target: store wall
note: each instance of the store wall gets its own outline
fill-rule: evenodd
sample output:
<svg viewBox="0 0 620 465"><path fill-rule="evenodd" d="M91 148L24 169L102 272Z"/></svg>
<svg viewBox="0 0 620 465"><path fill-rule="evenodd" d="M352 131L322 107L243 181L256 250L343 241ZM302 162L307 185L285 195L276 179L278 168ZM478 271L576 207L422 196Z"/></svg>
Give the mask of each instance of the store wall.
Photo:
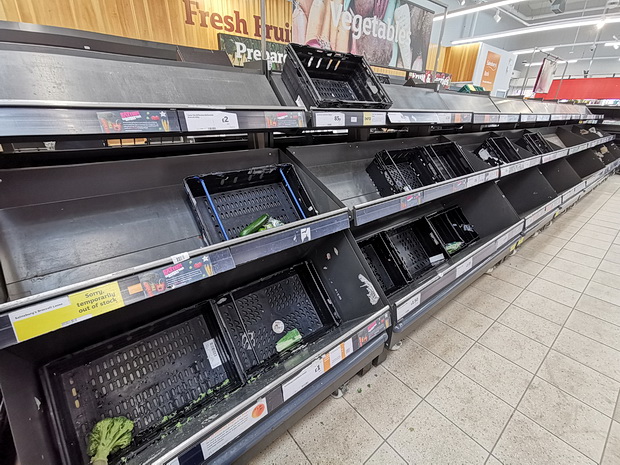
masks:
<svg viewBox="0 0 620 465"><path fill-rule="evenodd" d="M0 0L0 20L4 20L70 28L171 44L211 49L221 49L220 42L227 42L227 46L244 51L243 55L250 53L248 49L260 49L260 0L28 0ZM283 44L291 42L291 2L284 0L267 0L267 39L271 42ZM252 40L238 41L238 36Z"/></svg>
<svg viewBox="0 0 620 465"><path fill-rule="evenodd" d="M508 51L482 43L478 55L472 79L473 84L481 86L490 91L492 95L497 95L497 91L502 91L507 92L509 87L512 73L515 65L516 57L512 52Z"/></svg>
<svg viewBox="0 0 620 465"><path fill-rule="evenodd" d="M566 79L561 82L559 79L554 80L548 93L544 94L540 93L536 93L536 98L551 99L575 99L579 100L588 99L614 99L620 97L620 78L589 78L585 79L581 78L579 79Z"/></svg>

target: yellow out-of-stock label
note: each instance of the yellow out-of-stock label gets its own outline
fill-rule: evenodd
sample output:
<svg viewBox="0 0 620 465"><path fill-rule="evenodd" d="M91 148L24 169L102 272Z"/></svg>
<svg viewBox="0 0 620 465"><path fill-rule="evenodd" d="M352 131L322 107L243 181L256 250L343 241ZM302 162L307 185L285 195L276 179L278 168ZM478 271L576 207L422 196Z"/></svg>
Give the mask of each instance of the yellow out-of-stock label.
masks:
<svg viewBox="0 0 620 465"><path fill-rule="evenodd" d="M20 309L9 314L17 340L21 342L104 313L123 307L124 303L118 283L112 282L93 288L51 300L39 303Z"/></svg>

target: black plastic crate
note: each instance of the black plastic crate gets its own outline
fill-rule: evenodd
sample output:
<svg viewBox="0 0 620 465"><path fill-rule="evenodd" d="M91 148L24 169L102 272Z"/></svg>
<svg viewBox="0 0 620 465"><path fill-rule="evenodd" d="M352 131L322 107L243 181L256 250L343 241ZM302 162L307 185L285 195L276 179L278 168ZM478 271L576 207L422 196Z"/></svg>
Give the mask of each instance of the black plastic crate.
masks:
<svg viewBox="0 0 620 465"><path fill-rule="evenodd" d="M550 152L554 150L547 140L539 133L527 133L527 132L523 134L522 138L517 141L516 144L524 148L530 152L536 155L541 155Z"/></svg>
<svg viewBox="0 0 620 465"><path fill-rule="evenodd" d="M455 142L448 142L446 143L434 144L427 147L427 152L444 178L449 179L466 175L474 172L474 171L462 150Z"/></svg>
<svg viewBox="0 0 620 465"><path fill-rule="evenodd" d="M392 248L387 244L383 233L379 233L372 237L359 243L360 248L366 260L382 289L388 296L403 286L407 283L407 278L394 254Z"/></svg>
<svg viewBox="0 0 620 465"><path fill-rule="evenodd" d="M418 188L424 185L418 173L411 163L409 150L394 150L390 151L384 150L377 153L372 163L368 166L366 170L376 187L380 195L384 197Z"/></svg>
<svg viewBox="0 0 620 465"><path fill-rule="evenodd" d="M484 141L484 143L474 152L477 156L491 166L496 166L521 160L521 158L511 141L505 137L491 137Z"/></svg>
<svg viewBox="0 0 620 465"><path fill-rule="evenodd" d="M412 223L404 226L386 231L385 235L387 240L393 249L408 277L407 281L411 282L433 266L426 251L417 236L415 230L416 223Z"/></svg>
<svg viewBox="0 0 620 465"><path fill-rule="evenodd" d="M284 358L287 351L278 354L276 347L277 342L291 330L298 329L304 343L311 342L319 337L332 327L339 324L340 320L338 313L328 299L325 291L312 264L307 261L223 295L213 301L214 310L222 330L234 348L241 369L248 377L263 368Z"/></svg>
<svg viewBox="0 0 620 465"><path fill-rule="evenodd" d="M123 415L134 421L133 443L116 455L129 455L131 451L146 447L167 428L171 427L191 413L240 385L238 374L217 332L212 330L203 313L207 305L199 305L54 361L41 368L41 374L52 411L52 420L58 435L61 448L70 463L87 463L87 436L100 419Z"/></svg>
<svg viewBox="0 0 620 465"><path fill-rule="evenodd" d="M470 224L459 207L452 207L452 208L444 210L425 217L433 232L434 237L441 245L448 255L453 255L459 252L469 245L479 239L479 237L472 224ZM454 243L463 243L458 249L455 250L448 246Z"/></svg>
<svg viewBox="0 0 620 465"><path fill-rule="evenodd" d="M283 67L282 78L293 99L301 98L307 108L313 107L324 108L388 108L393 104L381 83L363 57L356 55L314 48L306 45L290 44L286 47L287 58Z"/></svg>
<svg viewBox="0 0 620 465"><path fill-rule="evenodd" d="M186 178L184 182L206 242L212 244L239 237L240 232L265 213L285 224L314 216L317 212L291 164L279 164L242 170L198 175Z"/></svg>
<svg viewBox="0 0 620 465"><path fill-rule="evenodd" d="M387 196L443 181L453 177L440 159L431 155L428 147L420 147L406 149L383 151L377 153L372 163L367 167L367 171L381 196Z"/></svg>

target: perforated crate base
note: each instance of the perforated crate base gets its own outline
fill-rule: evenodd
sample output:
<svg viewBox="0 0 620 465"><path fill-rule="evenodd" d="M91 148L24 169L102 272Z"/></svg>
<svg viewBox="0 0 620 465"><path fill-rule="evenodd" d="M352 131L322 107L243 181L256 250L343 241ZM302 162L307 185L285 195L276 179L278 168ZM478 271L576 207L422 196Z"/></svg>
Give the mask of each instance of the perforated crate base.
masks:
<svg viewBox="0 0 620 465"><path fill-rule="evenodd" d="M432 267L432 265L428 256L414 231L414 224L409 224L386 232L386 236L409 276L409 280L413 280Z"/></svg>
<svg viewBox="0 0 620 465"><path fill-rule="evenodd" d="M214 389L225 384L229 376L223 364L212 368L203 344L208 341L214 343L203 316L198 315L153 334L154 327L150 326L85 350L51 363L42 369L51 387L57 409L56 414L64 427L61 431L68 449L81 450L84 459L86 455L86 439L96 422L107 417L125 416L134 421L134 437L139 438L142 433L150 433L166 425L166 416L171 418L190 404L211 397ZM136 341L127 345L128 340Z"/></svg>
<svg viewBox="0 0 620 465"><path fill-rule="evenodd" d="M353 90L348 82L326 79L312 78L312 81L321 97L327 99L337 99L354 101L358 99Z"/></svg>
<svg viewBox="0 0 620 465"><path fill-rule="evenodd" d="M444 248L449 255L453 255L467 246L476 241L479 237L474 228L465 217L459 207L454 207L428 216L427 219L437 238L441 243ZM447 245L454 242L461 242L464 244L459 249L450 253L447 249Z"/></svg>
<svg viewBox="0 0 620 465"><path fill-rule="evenodd" d="M264 362L279 359L275 344L291 330L296 329L300 332L303 340L307 342L335 323L334 314L330 310L307 263L304 263L271 276L266 279L224 295L216 303L216 311L220 322L230 338L244 370L247 375Z"/></svg>
<svg viewBox="0 0 620 465"><path fill-rule="evenodd" d="M238 237L242 230L262 215L266 214L281 221L285 224L299 220L300 216L297 212L283 184L274 183L260 186L246 188L225 192L212 194L211 197L219 214L220 219L230 239ZM219 236L221 241L225 240L220 228L216 226L214 220L210 225ZM214 214L205 199L205 203L211 216Z"/></svg>

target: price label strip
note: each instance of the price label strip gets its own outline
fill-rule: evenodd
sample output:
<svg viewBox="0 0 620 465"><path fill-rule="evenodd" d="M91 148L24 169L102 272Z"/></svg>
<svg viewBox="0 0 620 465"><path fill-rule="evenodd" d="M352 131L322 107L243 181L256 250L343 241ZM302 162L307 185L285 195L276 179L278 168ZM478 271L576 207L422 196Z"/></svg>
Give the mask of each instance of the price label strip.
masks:
<svg viewBox="0 0 620 465"><path fill-rule="evenodd" d="M314 126L319 127L332 127L345 126L346 121L345 118L345 114L341 112L315 112L314 115Z"/></svg>
<svg viewBox="0 0 620 465"><path fill-rule="evenodd" d="M239 129L239 125L237 115L236 113L219 111L185 111L184 116L188 131L192 132L224 130L232 130Z"/></svg>

